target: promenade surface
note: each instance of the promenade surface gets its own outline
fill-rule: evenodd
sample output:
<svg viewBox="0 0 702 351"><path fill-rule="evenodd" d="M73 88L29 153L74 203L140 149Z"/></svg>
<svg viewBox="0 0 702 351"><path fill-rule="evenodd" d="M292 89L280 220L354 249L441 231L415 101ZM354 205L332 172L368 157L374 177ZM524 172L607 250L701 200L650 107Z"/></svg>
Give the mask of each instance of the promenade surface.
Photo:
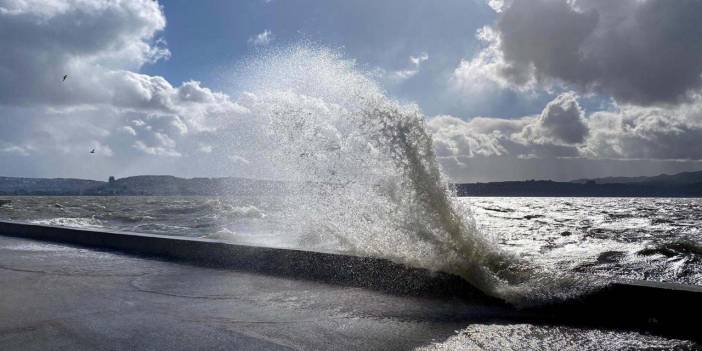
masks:
<svg viewBox="0 0 702 351"><path fill-rule="evenodd" d="M52 243L0 236L0 350L288 350L406 350L445 342L468 346L472 349L509 349L508 344L518 349L529 343L542 341L547 330L521 323L516 331L507 321L516 312L505 306L487 302L472 302L456 298L435 298L395 295L373 290L225 269L208 268ZM609 334L590 329L564 328L557 331L556 345L571 342L599 342L614 338L641 338L640 334L627 332ZM473 336L455 333L467 328L483 330Z"/></svg>

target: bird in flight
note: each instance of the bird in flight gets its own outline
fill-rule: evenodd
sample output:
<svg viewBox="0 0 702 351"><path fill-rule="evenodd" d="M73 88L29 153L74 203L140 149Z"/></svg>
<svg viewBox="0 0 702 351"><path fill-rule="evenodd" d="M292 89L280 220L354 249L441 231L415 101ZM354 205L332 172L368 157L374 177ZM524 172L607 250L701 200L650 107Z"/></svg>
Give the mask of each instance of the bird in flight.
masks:
<svg viewBox="0 0 702 351"><path fill-rule="evenodd" d="M66 74L65 76L64 74L62 81L64 81L68 78L68 74Z"/></svg>
<svg viewBox="0 0 702 351"><path fill-rule="evenodd" d="M95 149L94 148L90 150L90 154L94 154L95 153Z"/></svg>

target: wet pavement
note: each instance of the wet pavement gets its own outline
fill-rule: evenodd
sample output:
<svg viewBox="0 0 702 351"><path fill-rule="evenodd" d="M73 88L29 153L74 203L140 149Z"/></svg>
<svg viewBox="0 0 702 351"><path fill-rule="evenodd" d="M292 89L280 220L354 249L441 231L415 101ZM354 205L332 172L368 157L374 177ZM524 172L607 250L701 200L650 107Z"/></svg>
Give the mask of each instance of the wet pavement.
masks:
<svg viewBox="0 0 702 351"><path fill-rule="evenodd" d="M465 320L484 318L486 313L478 307L471 309L460 301L394 296L375 291L226 270L198 267L68 246L0 236L0 350L92 350L97 349L186 350L249 349L253 350L302 349L408 349L444 340L466 325Z"/></svg>
<svg viewBox="0 0 702 351"><path fill-rule="evenodd" d="M0 350L288 350L405 350L418 348L447 349L504 349L507 344L516 348L542 339L551 329L521 324L519 328L530 331L515 333L511 323L505 322L515 311L504 306L455 298L433 298L390 294L380 291L232 270L201 267L67 245L0 236ZM558 329L557 343L547 344L556 349L568 349L567 345L581 345L584 339L592 346L617 337L636 342L642 335L635 333L599 332L593 329ZM695 347L685 342L654 337L654 341L666 347ZM470 334L476 327L483 332Z"/></svg>

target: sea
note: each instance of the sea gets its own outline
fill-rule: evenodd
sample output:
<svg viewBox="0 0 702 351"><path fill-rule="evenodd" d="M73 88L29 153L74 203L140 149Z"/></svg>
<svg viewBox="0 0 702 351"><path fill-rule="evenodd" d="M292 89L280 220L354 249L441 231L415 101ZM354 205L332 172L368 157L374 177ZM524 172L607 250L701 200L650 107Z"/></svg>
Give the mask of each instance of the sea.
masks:
<svg viewBox="0 0 702 351"><path fill-rule="evenodd" d="M702 198L582 198L462 197L454 199L466 208L465 215L471 216L479 232L498 248L521 259L556 271L615 279L634 279L702 285ZM295 223L297 214L288 205L291 201L283 196L262 197L0 197L0 219L47 225L211 239L241 244L314 250L328 252L355 253L338 241L315 241Z"/></svg>

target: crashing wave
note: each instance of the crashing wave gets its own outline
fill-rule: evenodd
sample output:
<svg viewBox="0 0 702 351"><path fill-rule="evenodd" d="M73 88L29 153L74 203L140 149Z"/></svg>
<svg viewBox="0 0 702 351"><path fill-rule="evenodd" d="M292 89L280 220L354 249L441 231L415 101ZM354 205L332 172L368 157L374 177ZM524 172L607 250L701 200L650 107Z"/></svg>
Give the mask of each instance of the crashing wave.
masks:
<svg viewBox="0 0 702 351"><path fill-rule="evenodd" d="M251 64L248 81L254 83L240 101L258 121L260 141L256 148L273 162L282 178L300 184L295 197L290 197L285 205L295 213L293 227L306 234L303 246L312 247L329 242L345 252L386 258L409 265L454 273L461 276L485 292L517 304L528 304L569 297L589 288L592 283L582 279L547 272L504 252L478 230L470 213L458 204L436 161L431 138L425 127L424 117L417 106L402 104L388 97L374 81L338 53L330 50L300 46L274 52Z"/></svg>

